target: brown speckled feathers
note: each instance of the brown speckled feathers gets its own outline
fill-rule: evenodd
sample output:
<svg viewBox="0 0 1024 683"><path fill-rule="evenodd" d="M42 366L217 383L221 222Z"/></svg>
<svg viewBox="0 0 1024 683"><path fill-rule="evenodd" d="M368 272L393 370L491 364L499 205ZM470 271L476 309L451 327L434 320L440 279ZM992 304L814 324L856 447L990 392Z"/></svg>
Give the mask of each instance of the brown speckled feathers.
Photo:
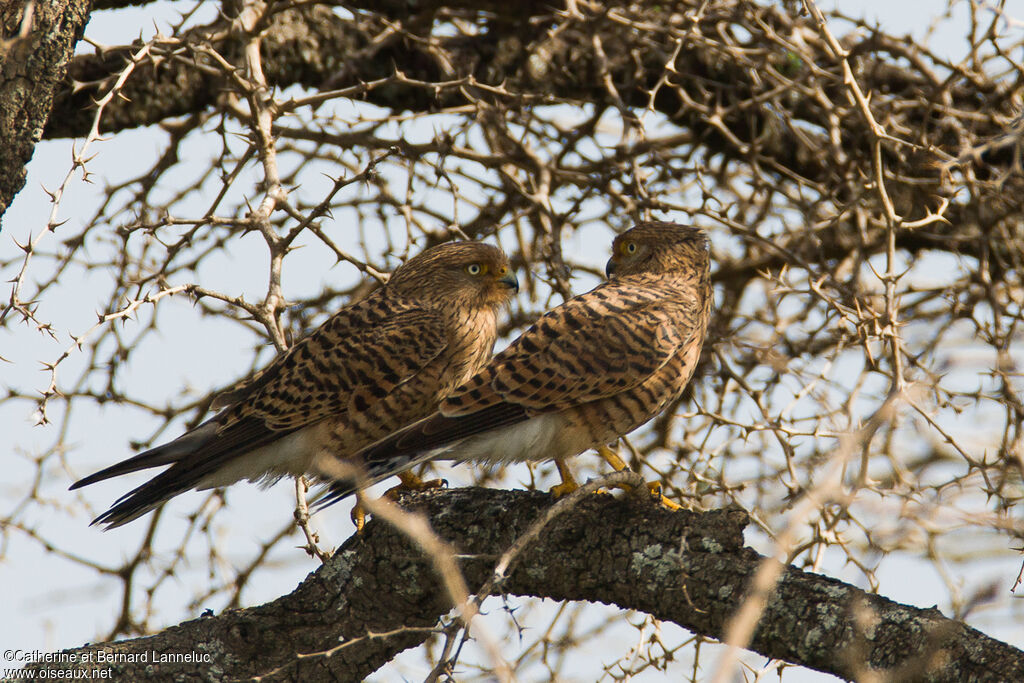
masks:
<svg viewBox="0 0 1024 683"><path fill-rule="evenodd" d="M518 286L505 257L496 247L477 242L444 244L425 251L396 270L387 284L363 300L341 310L257 374L220 398L223 411L177 439L75 482L72 489L141 469L171 464L167 470L127 494L94 522L116 528L185 490L226 485L242 479L270 481L287 474L306 474L324 481L352 477L360 466L349 457L361 448L434 411L439 401L478 369L489 359L496 336L496 313Z"/></svg>
<svg viewBox="0 0 1024 683"><path fill-rule="evenodd" d="M477 461L502 462L567 457L614 440L653 418L680 395L694 371L706 332L712 298L706 235L699 229L668 223L644 223L616 237L606 282L550 311L473 377L442 401L437 413L386 438L363 451L359 456L374 478L435 457ZM335 485L326 502L349 492L343 485Z"/></svg>

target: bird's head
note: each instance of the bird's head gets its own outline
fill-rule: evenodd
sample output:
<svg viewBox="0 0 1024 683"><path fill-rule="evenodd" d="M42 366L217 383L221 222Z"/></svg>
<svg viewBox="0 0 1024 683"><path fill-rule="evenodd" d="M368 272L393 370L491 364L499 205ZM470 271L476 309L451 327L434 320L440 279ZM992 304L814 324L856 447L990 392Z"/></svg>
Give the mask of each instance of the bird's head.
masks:
<svg viewBox="0 0 1024 683"><path fill-rule="evenodd" d="M610 278L640 273L661 273L672 270L687 269L705 273L709 267L708 241L705 232L698 228L669 222L646 222L638 225L617 236L612 243L612 255L606 266L606 274Z"/></svg>
<svg viewBox="0 0 1024 683"><path fill-rule="evenodd" d="M446 243L427 249L395 270L388 283L388 289L422 299L427 297L445 305L463 302L479 307L499 307L507 303L518 290L518 282L505 254L496 246L474 241Z"/></svg>

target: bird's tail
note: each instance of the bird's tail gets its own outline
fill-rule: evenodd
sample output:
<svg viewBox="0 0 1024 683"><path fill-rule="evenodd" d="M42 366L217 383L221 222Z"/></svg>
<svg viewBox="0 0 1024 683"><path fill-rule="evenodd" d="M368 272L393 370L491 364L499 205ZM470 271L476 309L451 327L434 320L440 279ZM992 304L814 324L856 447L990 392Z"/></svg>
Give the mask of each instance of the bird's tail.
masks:
<svg viewBox="0 0 1024 683"><path fill-rule="evenodd" d="M106 531L119 527L132 521L158 507L175 496L191 489L201 480L205 473L186 466L182 463L176 463L171 468L122 496L108 510L91 522L91 525L104 525Z"/></svg>
<svg viewBox="0 0 1024 683"><path fill-rule="evenodd" d="M138 471L175 463L198 450L212 439L215 435L217 427L214 422L209 422L183 435L177 439L134 456L81 479L70 486L68 490L74 490L114 477Z"/></svg>
<svg viewBox="0 0 1024 683"><path fill-rule="evenodd" d="M216 459L203 460L194 457L216 438L217 425L211 421L173 441L149 450L95 473L72 484L68 490L75 490L114 477L146 469L167 465L172 467L119 498L110 509L92 521L91 525L105 525L106 530L121 526L154 509L171 498L192 488L216 466Z"/></svg>
<svg viewBox="0 0 1024 683"><path fill-rule="evenodd" d="M320 510L337 502L359 490L422 463L458 450L460 443L470 437L525 420L530 416L523 407L509 403L497 403L476 412L464 415L448 416L436 413L395 432L358 452L352 459L362 466L362 476L356 479L332 482L312 504L315 509Z"/></svg>

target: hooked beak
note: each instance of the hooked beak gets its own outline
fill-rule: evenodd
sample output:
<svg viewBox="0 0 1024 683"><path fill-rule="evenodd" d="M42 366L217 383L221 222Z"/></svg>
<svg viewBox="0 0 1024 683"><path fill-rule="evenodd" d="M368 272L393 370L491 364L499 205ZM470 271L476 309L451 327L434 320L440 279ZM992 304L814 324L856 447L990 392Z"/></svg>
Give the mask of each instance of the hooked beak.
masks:
<svg viewBox="0 0 1024 683"><path fill-rule="evenodd" d="M513 290L514 295L519 292L519 284L514 272L510 269L506 274L498 279L497 282Z"/></svg>
<svg viewBox="0 0 1024 683"><path fill-rule="evenodd" d="M611 278L614 274L617 266L614 257L607 262L605 270L606 277Z"/></svg>

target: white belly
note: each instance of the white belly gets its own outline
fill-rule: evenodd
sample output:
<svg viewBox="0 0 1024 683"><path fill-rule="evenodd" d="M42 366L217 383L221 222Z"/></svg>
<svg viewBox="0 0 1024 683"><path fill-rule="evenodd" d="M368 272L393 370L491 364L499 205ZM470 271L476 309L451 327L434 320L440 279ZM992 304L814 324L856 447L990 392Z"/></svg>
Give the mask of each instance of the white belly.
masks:
<svg viewBox="0 0 1024 683"><path fill-rule="evenodd" d="M470 461L491 464L500 464L551 459L557 457L569 457L582 452L594 445L588 431L579 427L567 425L564 416L558 412L535 417L522 423L501 428L465 439L440 449L431 454L433 458L448 459L456 461Z"/></svg>
<svg viewBox="0 0 1024 683"><path fill-rule="evenodd" d="M313 474L313 462L318 450L317 445L320 441L316 432L319 425L313 425L282 437L271 443L251 451L243 456L234 458L226 462L216 471L203 478L195 487L200 490L227 486L244 479L268 485L287 475Z"/></svg>

